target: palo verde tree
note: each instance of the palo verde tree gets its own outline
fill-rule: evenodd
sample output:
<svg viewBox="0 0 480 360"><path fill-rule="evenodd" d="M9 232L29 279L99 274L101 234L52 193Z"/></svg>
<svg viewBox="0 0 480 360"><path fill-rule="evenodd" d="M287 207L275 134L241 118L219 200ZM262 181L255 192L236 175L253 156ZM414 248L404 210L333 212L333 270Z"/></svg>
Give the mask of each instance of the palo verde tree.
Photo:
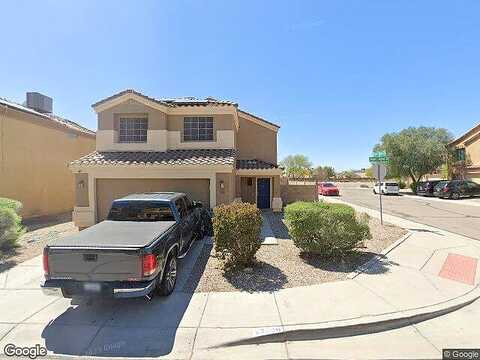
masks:
<svg viewBox="0 0 480 360"><path fill-rule="evenodd" d="M306 155L299 154L294 155L290 155L285 158L280 162L280 166L284 168L284 171L287 177L296 178L303 178L310 177L312 173L312 164Z"/></svg>
<svg viewBox="0 0 480 360"><path fill-rule="evenodd" d="M412 181L412 188L416 190L416 184L423 176L432 172L444 164L447 160L449 151L448 144L452 138L451 134L445 129L441 128L427 127L409 127L397 133L387 133L381 139L381 143L376 145L374 151L384 150L387 154L389 158L388 172L391 177L409 177Z"/></svg>

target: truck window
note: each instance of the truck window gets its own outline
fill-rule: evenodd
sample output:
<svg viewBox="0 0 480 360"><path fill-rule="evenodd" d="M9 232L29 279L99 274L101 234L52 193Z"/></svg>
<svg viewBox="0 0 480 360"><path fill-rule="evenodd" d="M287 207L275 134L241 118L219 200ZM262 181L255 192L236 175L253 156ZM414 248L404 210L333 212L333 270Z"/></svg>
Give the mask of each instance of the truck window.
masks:
<svg viewBox="0 0 480 360"><path fill-rule="evenodd" d="M175 219L169 204L165 203L150 201L115 201L112 206L107 219L115 221L175 221Z"/></svg>

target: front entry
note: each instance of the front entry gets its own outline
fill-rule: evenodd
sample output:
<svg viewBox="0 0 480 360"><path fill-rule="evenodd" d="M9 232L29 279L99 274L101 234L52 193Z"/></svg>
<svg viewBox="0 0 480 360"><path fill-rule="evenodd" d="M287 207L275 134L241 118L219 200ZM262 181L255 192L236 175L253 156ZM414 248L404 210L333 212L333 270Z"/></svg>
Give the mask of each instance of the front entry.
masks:
<svg viewBox="0 0 480 360"><path fill-rule="evenodd" d="M257 207L261 209L266 209L270 208L270 178L258 178L257 181Z"/></svg>

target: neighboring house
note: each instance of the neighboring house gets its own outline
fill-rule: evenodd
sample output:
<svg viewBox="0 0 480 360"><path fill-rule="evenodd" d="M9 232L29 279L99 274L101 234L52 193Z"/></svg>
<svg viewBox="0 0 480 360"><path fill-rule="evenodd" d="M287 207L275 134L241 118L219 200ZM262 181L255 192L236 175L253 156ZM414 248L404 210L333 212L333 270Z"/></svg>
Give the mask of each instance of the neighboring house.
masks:
<svg viewBox="0 0 480 360"><path fill-rule="evenodd" d="M203 100L192 98L166 99L154 99L133 90L126 90L93 104L93 108L98 113L98 126L96 151L71 163L70 168L75 173L77 201L74 211L74 220L78 227L89 226L106 218L112 201L128 194L139 192L177 191L189 194L192 199L202 201L205 206L212 208L217 205L237 201L256 203L259 208L272 208L279 211L283 206L280 196L280 176L282 171L277 165L277 133L280 127L240 109L236 103L208 98Z"/></svg>
<svg viewBox="0 0 480 360"><path fill-rule="evenodd" d="M75 194L73 187L74 177L68 167L70 162L94 150L95 146L95 132L85 128L71 121L52 114L52 99L37 93L27 93L27 100L25 106L0 98L0 196L20 200L23 204L22 217L27 218L35 216L52 215L68 212L73 209Z"/></svg>
<svg viewBox="0 0 480 360"><path fill-rule="evenodd" d="M480 123L450 143L450 145L454 147L456 152L456 159L460 161L467 161L467 166L465 170L465 177L474 181L480 184Z"/></svg>

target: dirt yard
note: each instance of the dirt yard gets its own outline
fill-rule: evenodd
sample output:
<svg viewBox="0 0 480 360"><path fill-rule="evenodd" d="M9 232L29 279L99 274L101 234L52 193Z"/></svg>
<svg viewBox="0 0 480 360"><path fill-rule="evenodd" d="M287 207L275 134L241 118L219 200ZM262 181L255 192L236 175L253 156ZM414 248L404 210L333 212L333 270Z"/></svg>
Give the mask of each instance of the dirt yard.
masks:
<svg viewBox="0 0 480 360"><path fill-rule="evenodd" d="M24 225L27 231L18 241L18 247L7 253L0 253L0 272L9 268L19 263L23 262L41 254L42 254L44 246L61 237L76 233L78 232L78 228L74 226L71 217L71 213L63 214L57 216L40 218L25 221Z"/></svg>
<svg viewBox="0 0 480 360"><path fill-rule="evenodd" d="M289 237L288 230L283 222L283 214L269 213L268 218L275 236L279 239L279 245L263 245L257 253L255 266L251 269L223 271L221 262L215 255L213 245L205 245L188 282L183 290L195 292L224 291L272 291L284 288L304 286L326 282L344 280L348 274L406 234L404 229L391 225L382 226L378 220L372 218L369 223L373 239L367 241L357 254L345 259L328 261L317 256L302 254Z"/></svg>

